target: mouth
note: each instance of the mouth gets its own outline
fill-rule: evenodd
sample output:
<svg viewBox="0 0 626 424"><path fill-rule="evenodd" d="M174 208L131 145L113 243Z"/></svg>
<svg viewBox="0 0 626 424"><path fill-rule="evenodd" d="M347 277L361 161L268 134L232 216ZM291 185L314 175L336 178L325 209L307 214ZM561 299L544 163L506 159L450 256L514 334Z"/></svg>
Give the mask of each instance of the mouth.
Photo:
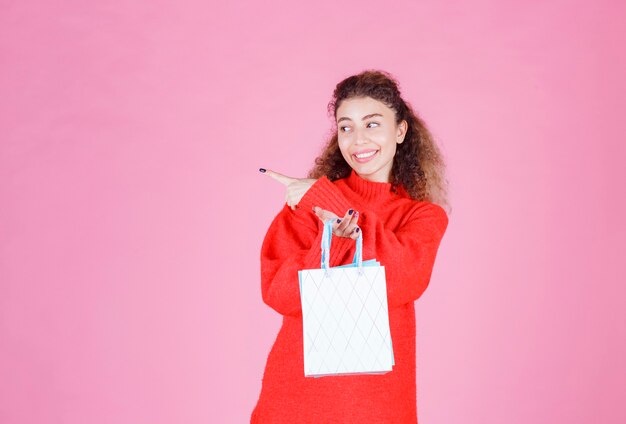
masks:
<svg viewBox="0 0 626 424"><path fill-rule="evenodd" d="M360 163L364 163L369 161L371 160L379 154L379 150L373 150L366 152L362 153L358 156L354 153L352 156L354 160Z"/></svg>

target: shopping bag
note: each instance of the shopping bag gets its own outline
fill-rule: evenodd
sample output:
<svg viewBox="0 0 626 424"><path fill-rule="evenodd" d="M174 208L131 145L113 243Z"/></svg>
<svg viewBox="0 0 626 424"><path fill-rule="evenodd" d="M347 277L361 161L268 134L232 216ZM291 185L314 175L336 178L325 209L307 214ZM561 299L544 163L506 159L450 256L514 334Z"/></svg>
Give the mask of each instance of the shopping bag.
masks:
<svg viewBox="0 0 626 424"><path fill-rule="evenodd" d="M303 321L304 372L306 377L319 377L333 375L368 374L383 374L392 370L394 363L392 342L390 332L386 287L385 268L375 259L362 261L362 232L356 241L356 248L353 263L330 268L329 263L333 219L328 219L324 224L321 247L322 251L321 269L307 269L298 271Z"/></svg>

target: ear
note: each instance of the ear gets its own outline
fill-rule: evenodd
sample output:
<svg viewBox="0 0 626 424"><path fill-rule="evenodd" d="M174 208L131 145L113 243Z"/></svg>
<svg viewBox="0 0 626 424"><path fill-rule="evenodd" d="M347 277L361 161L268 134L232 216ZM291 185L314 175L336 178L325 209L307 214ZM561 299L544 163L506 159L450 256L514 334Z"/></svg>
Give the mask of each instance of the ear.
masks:
<svg viewBox="0 0 626 424"><path fill-rule="evenodd" d="M402 120L398 125L397 136L397 143L400 144L403 142L408 128L408 124L406 120Z"/></svg>

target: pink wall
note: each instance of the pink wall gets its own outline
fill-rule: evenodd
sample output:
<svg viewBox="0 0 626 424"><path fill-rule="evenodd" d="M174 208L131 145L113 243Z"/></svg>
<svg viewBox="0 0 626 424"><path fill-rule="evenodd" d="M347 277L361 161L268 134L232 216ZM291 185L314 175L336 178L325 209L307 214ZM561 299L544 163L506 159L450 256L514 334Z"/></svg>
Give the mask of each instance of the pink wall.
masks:
<svg viewBox="0 0 626 424"><path fill-rule="evenodd" d="M384 68L397 76L406 97L429 123L448 159L453 209L429 289L417 303L418 416L421 423L625 423L626 366L624 249L626 204L623 193L626 125L624 5L611 1L492 2L316 2L308 7L290 2L164 2L4 1L0 6L0 413L1 423L246 423L259 393L264 363L280 323L280 316L261 302L258 255L266 229L284 203L284 188L256 170L262 166L294 176L305 176L329 128L326 106L336 82L366 68Z"/></svg>

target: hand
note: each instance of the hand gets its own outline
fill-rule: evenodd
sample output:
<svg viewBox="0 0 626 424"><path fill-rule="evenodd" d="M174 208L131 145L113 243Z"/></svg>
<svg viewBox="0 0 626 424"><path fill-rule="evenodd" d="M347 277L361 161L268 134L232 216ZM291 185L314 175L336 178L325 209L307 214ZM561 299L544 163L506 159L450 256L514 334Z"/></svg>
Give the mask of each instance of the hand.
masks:
<svg viewBox="0 0 626 424"><path fill-rule="evenodd" d="M297 205L308 190L317 180L315 179L303 179L290 177L267 169L265 173L266 174L278 181L287 187L285 198L286 202L291 208L293 210L297 209Z"/></svg>
<svg viewBox="0 0 626 424"><path fill-rule="evenodd" d="M333 219L332 230L333 228L333 234L337 236L351 238L355 240L360 236L360 229L357 224L359 213L355 210L351 215L348 210L342 219L338 222L339 217L333 213L327 210L326 210L314 205L313 210L323 223L329 219Z"/></svg>

